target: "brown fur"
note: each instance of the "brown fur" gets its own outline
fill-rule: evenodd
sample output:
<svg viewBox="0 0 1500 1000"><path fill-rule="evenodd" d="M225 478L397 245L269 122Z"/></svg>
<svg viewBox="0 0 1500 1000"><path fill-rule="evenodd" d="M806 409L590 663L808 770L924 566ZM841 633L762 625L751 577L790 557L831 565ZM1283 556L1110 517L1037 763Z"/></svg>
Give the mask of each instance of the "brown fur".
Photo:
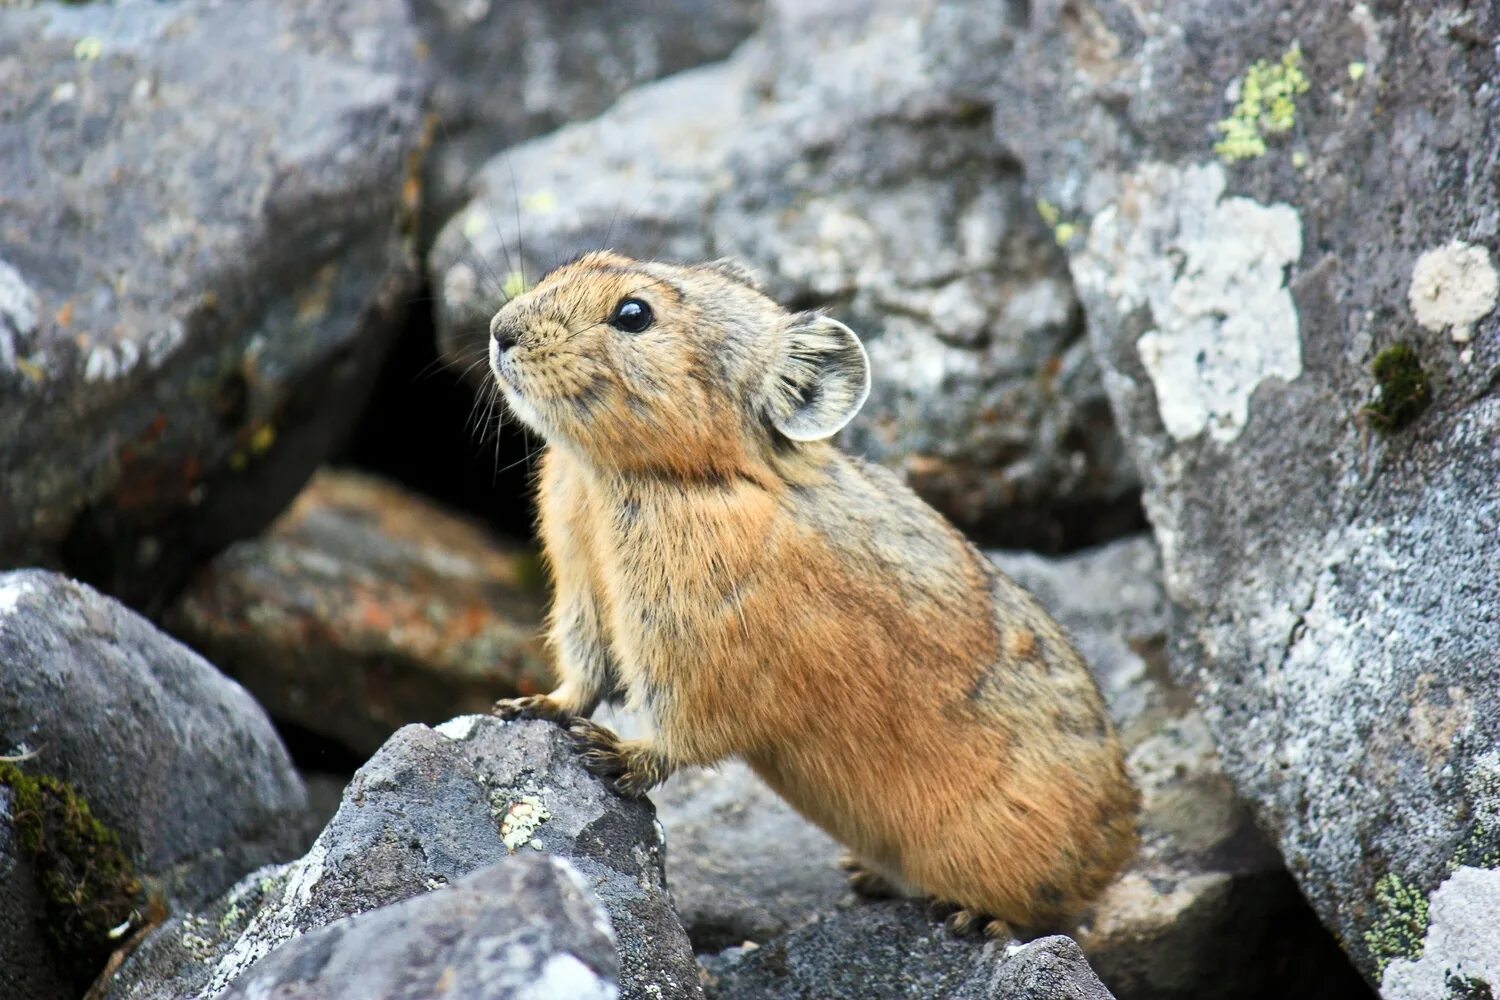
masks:
<svg viewBox="0 0 1500 1000"><path fill-rule="evenodd" d="M852 849L870 887L901 886L1025 928L1050 928L1081 912L1134 853L1137 798L1124 770L1122 751L1087 667L1049 616L891 473L838 452L826 441L790 441L771 425L786 399L812 399L774 381L806 315L789 316L732 267L644 263L600 252L564 266L503 308L492 325L518 341L504 357L491 352L498 379L514 410L549 441L541 479L541 530L556 589L550 632L562 683L546 700L501 705L502 712L585 716L615 687L655 723L649 739L625 741L586 721L573 726L593 765L626 792L639 793L677 767L741 756L794 807ZM642 334L623 333L607 321L626 296L648 301L657 322Z"/></svg>

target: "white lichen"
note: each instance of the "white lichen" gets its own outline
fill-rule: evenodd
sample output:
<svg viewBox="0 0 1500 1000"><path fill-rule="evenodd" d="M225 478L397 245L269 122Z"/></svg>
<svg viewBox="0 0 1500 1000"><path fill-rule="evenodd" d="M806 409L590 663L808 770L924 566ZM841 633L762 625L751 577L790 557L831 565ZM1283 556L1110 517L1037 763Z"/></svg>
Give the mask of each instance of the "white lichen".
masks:
<svg viewBox="0 0 1500 1000"><path fill-rule="evenodd" d="M535 981L529 984L516 994L517 1000L550 1000L561 997L577 998L581 1000L614 1000L618 995L618 987L601 977L575 956L565 953L552 956L547 959Z"/></svg>
<svg viewBox="0 0 1500 1000"><path fill-rule="evenodd" d="M500 831L503 844L512 853L532 840L537 828L551 816L550 812L539 797L535 795L522 795L508 806L501 815Z"/></svg>
<svg viewBox="0 0 1500 1000"><path fill-rule="evenodd" d="M1500 281L1487 248L1456 240L1423 253L1414 266L1408 291L1408 301L1417 321L1425 328L1438 333L1448 329L1455 343L1466 343L1471 339L1474 323L1494 309L1500 296Z"/></svg>
<svg viewBox="0 0 1500 1000"><path fill-rule="evenodd" d="M1299 319L1286 280L1286 269L1301 257L1301 227L1298 212L1287 204L1264 205L1244 197L1224 197L1225 173L1218 163L1183 168L1149 163L1123 180L1118 198L1093 219L1086 248L1073 262L1075 276L1084 295L1108 296L1121 316L1147 307L1152 325L1137 341L1139 356L1152 381L1162 422L1173 438L1186 441L1206 431L1215 442L1233 442L1248 423L1250 395L1267 378L1296 379L1301 373Z"/></svg>
<svg viewBox="0 0 1500 1000"><path fill-rule="evenodd" d="M21 599L34 591L32 584L25 578L14 575L0 577L0 615L8 615L14 612L20 604Z"/></svg>
<svg viewBox="0 0 1500 1000"><path fill-rule="evenodd" d="M17 368L23 341L34 333L38 323L38 298L17 270L3 260L0 260L0 371L9 371Z"/></svg>
<svg viewBox="0 0 1500 1000"><path fill-rule="evenodd" d="M434 727L434 731L451 740L461 742L468 740L479 722L486 717L478 715L465 715L451 719Z"/></svg>
<svg viewBox="0 0 1500 1000"><path fill-rule="evenodd" d="M1385 1000L1420 1000L1448 995L1448 977L1461 977L1500 987L1500 936L1494 933L1494 916L1500 912L1500 871L1473 867L1460 867L1429 897L1430 922L1419 959L1392 961L1385 971L1380 990Z"/></svg>

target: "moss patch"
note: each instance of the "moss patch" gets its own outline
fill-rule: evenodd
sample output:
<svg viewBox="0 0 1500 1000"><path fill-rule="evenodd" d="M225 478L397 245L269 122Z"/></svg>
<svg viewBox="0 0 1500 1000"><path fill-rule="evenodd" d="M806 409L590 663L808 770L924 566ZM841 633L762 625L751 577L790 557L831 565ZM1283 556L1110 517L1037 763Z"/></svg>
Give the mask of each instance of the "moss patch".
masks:
<svg viewBox="0 0 1500 1000"><path fill-rule="evenodd" d="M124 934L110 933L135 921L143 888L121 846L117 835L93 816L87 803L67 784L51 776L27 774L13 763L0 763L0 782L12 791L11 821L20 845L30 859L37 885L43 899L45 927L63 963L83 989L102 967Z"/></svg>
<svg viewBox="0 0 1500 1000"><path fill-rule="evenodd" d="M1372 426L1378 430L1386 432L1396 431L1409 424L1427 408L1431 401L1431 386L1416 351L1408 344L1397 344L1380 351L1373 361L1372 370L1379 392L1378 398L1363 409Z"/></svg>
<svg viewBox="0 0 1500 1000"><path fill-rule="evenodd" d="M1375 963L1377 980L1383 976L1387 966L1396 959L1417 960L1422 955L1429 918L1429 901L1421 888L1390 872L1378 882L1375 891L1376 921L1364 934L1363 939Z"/></svg>
<svg viewBox="0 0 1500 1000"><path fill-rule="evenodd" d="M1491 985L1484 980L1474 977L1456 975L1450 970L1445 972L1444 980L1445 992L1444 1000L1496 1000Z"/></svg>
<svg viewBox="0 0 1500 1000"><path fill-rule="evenodd" d="M1215 125L1223 137L1213 147L1215 153L1228 163L1261 156L1267 152L1266 138L1291 131L1296 122L1296 98L1310 90L1310 84L1301 67L1303 58L1300 49L1293 46L1276 63L1260 60L1252 64L1239 84L1239 97L1230 115Z"/></svg>

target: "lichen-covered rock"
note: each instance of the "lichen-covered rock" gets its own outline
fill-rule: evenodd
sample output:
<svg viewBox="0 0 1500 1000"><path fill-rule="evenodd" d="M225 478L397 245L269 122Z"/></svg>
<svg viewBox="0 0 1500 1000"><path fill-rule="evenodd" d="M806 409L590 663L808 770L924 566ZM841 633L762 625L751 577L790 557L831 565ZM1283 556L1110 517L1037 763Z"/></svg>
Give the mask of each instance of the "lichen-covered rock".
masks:
<svg viewBox="0 0 1500 1000"><path fill-rule="evenodd" d="M424 214L437 224L468 197L466 186L472 174L497 151L568 123L596 116L629 87L723 57L753 29L762 14L762 0L707 4L684 0L610 0L588 3L557 3L552 0L431 0L411 5L413 18L424 45L433 77L431 107L436 123L427 165ZM496 211L513 209L513 194L506 192Z"/></svg>
<svg viewBox="0 0 1500 1000"><path fill-rule="evenodd" d="M537 692L549 679L538 637L545 594L535 555L501 543L480 526L390 483L353 472L322 470L265 536L235 544L202 571L165 618L167 626L244 684L274 716L367 756L405 722L437 722L456 713L483 711L499 697Z"/></svg>
<svg viewBox="0 0 1500 1000"><path fill-rule="evenodd" d="M176 916L152 935L116 975L108 995L116 1000L165 1000L186 995L216 997L257 962L290 939L348 917L456 883L471 872L519 854L539 852L566 858L582 875L607 912L615 935L622 998L669 1000L702 996L690 945L674 913L663 881L661 833L648 803L620 799L584 769L562 728L546 722L503 723L490 717L469 716L433 727L405 726L354 776L338 811L305 856L287 866L266 869L247 878L210 907Z"/></svg>
<svg viewBox="0 0 1500 1000"><path fill-rule="evenodd" d="M995 139L991 114L950 66L952 26L944 11L915 5L832 5L837 13L786 3L757 38L730 61L638 89L601 117L507 151L484 168L478 197L454 218L437 243L430 264L441 291L440 332L449 359L467 364L483 345L489 317L505 293L579 251L607 245L636 256L698 260L729 253L759 269L769 294L792 308L825 307L862 334L873 362L873 395L844 438L849 448L899 468L919 491L962 525L995 542L1044 548L1110 538L1135 521L1134 481L1085 342L1083 322L1055 238L1032 208L1016 163Z"/></svg>
<svg viewBox="0 0 1500 1000"><path fill-rule="evenodd" d="M955 938L928 917L924 903L903 901L851 908L828 915L755 949L737 949L707 962L709 995L716 1000L797 1000L813 996L821 1000L892 1000L910 997L941 997L947 1000L1056 1000L1105 1000L1113 995L1100 983L1074 942L1058 935L1023 944Z"/></svg>
<svg viewBox="0 0 1500 1000"><path fill-rule="evenodd" d="M8 122L0 152L0 565L56 564L144 607L171 591L207 555L270 521L352 423L384 353L390 318L410 292L412 268L403 187L417 140L423 86L412 31L400 0L365 3L188 0L170 4L41 4L7 8L0 25L0 116Z"/></svg>
<svg viewBox="0 0 1500 1000"><path fill-rule="evenodd" d="M1071 226L1067 250L1105 382L1143 478L1175 613L1170 662L1201 704L1228 774L1275 837L1301 888L1365 974L1393 997L1443 979L1424 951L1438 940L1444 967L1461 979L1500 932L1491 925L1468 937L1438 928L1433 913L1451 883L1462 882L1466 912L1500 912L1496 882L1465 873L1500 865L1500 492L1500 328L1493 254L1500 237L1500 108L1493 65L1500 9L1491 4L1327 4L1309 0L1168 0L1150 7L1112 0L1045 0L1011 26L1015 49L991 91L999 135L1023 162L1037 195Z"/></svg>
<svg viewBox="0 0 1500 1000"><path fill-rule="evenodd" d="M305 792L264 712L243 689L134 613L89 588L44 571L0 573L0 754L11 757L0 779L0 975L0 993L11 998L66 996L48 986L57 974L86 981L99 967L83 968L82 956L109 952L108 928L93 927L94 941L79 941L78 935L97 922L94 913L116 842L129 863L115 876L125 883L148 878L172 905L196 906L222 891L246 871L295 854ZM129 921L132 892L120 885L126 896L121 924ZM146 911L144 893L133 908Z"/></svg>
<svg viewBox="0 0 1500 1000"><path fill-rule="evenodd" d="M440 995L498 1000L615 1000L618 964L608 918L579 873L564 859L541 855L524 855L479 870L450 886L333 923L289 941L255 964L225 995L227 1000L245 1000L274 996L283 1000L423 1000Z"/></svg>

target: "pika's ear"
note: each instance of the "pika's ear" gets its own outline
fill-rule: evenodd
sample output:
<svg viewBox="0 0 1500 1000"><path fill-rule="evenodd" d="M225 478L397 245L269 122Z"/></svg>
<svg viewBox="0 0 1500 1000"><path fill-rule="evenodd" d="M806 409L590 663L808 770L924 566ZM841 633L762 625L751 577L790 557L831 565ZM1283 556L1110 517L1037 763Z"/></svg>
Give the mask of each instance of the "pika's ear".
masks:
<svg viewBox="0 0 1500 1000"><path fill-rule="evenodd" d="M758 291L763 291L759 275L750 267L737 259L726 257L706 263L705 267L731 280L738 282Z"/></svg>
<svg viewBox="0 0 1500 1000"><path fill-rule="evenodd" d="M781 434L794 441L815 441L833 436L853 418L869 395L871 385L869 360L863 346L851 329L838 321L811 312L793 315L784 333L781 354L770 382L768 408L771 423Z"/></svg>

